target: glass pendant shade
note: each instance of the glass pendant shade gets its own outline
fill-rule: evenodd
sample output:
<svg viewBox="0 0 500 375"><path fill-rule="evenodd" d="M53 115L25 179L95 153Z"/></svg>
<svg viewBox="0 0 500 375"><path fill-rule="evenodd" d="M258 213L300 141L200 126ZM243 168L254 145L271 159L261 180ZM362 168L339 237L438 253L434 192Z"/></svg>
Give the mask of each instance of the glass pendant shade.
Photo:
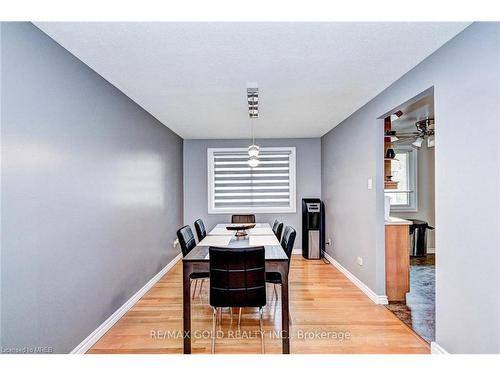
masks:
<svg viewBox="0 0 500 375"><path fill-rule="evenodd" d="M433 135L432 135L427 138L427 147L431 148L435 146L435 140Z"/></svg>
<svg viewBox="0 0 500 375"><path fill-rule="evenodd" d="M248 165L253 168L253 167L257 167L259 164L259 158L258 160L257 156L250 156L249 160L248 161Z"/></svg>
<svg viewBox="0 0 500 375"><path fill-rule="evenodd" d="M418 137L412 144L414 146L420 148L422 145L424 139L422 137Z"/></svg>
<svg viewBox="0 0 500 375"><path fill-rule="evenodd" d="M257 157L259 154L260 147L254 144L253 144L248 147L248 153L250 157L253 156Z"/></svg>

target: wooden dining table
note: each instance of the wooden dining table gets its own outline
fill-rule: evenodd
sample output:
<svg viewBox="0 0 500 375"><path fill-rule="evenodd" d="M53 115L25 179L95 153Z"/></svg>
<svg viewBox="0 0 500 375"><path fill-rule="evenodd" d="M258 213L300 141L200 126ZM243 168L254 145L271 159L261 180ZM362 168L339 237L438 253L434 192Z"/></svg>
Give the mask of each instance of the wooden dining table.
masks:
<svg viewBox="0 0 500 375"><path fill-rule="evenodd" d="M272 238L267 229L271 227L266 223L257 223L253 231L249 230L248 236L238 239L235 236L235 231L227 230L226 227L231 225L222 223L213 228L209 233L200 243L183 258L183 319L184 343L183 341L184 354L191 354L191 304L190 275L195 272L209 272L209 247L213 246L233 248L237 248L255 246L264 246L265 250L265 264L266 272L278 272L281 276L282 284L281 288L282 322L282 329L280 333L282 340L282 354L290 354L289 328L288 262L288 257L276 238Z"/></svg>

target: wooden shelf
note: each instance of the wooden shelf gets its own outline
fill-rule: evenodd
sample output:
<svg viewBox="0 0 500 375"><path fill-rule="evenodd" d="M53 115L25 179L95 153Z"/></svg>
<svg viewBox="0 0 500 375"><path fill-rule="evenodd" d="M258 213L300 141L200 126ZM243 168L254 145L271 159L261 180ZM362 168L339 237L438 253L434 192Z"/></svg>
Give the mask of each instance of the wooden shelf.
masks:
<svg viewBox="0 0 500 375"><path fill-rule="evenodd" d="M384 140L384 177L385 175L384 182L384 189L392 189L394 190L398 188L398 181L389 181L385 179L392 174L392 160L399 161L395 158L386 158L387 152L388 149L393 147L391 142L391 138L385 135ZM392 128L391 120L390 115L384 119L384 133L391 130Z"/></svg>
<svg viewBox="0 0 500 375"><path fill-rule="evenodd" d="M398 187L398 182L396 181L384 181L384 189L397 189Z"/></svg>

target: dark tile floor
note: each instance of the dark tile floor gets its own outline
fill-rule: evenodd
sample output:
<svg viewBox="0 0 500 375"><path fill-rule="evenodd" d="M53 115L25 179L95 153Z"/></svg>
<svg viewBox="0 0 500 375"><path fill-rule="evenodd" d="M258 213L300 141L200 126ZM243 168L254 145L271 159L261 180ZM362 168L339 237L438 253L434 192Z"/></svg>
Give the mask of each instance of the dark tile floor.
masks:
<svg viewBox="0 0 500 375"><path fill-rule="evenodd" d="M428 342L435 341L435 258L434 254L429 254L425 257L412 257L410 261L410 291L406 297L406 304L402 303L392 303L387 306L397 317L410 327L419 335Z"/></svg>

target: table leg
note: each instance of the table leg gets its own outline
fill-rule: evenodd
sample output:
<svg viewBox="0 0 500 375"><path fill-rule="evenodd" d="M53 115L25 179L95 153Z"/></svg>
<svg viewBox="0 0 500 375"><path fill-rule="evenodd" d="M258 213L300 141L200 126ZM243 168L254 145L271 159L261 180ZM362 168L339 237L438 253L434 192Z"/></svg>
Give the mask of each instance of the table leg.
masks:
<svg viewBox="0 0 500 375"><path fill-rule="evenodd" d="M183 331L184 343L183 341L184 354L191 354L191 312L190 283L191 265L185 261L183 264Z"/></svg>
<svg viewBox="0 0 500 375"><path fill-rule="evenodd" d="M285 265L281 271L281 277L282 283L281 287L281 291L282 321L282 354L290 354L289 326L289 298L288 294L289 290L288 285L288 267Z"/></svg>

